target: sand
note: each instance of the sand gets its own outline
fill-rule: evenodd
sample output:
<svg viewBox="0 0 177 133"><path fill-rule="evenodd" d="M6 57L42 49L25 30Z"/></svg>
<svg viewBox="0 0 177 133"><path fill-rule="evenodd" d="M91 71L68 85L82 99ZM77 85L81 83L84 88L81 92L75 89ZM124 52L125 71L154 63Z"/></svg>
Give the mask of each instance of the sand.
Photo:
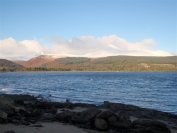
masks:
<svg viewBox="0 0 177 133"><path fill-rule="evenodd" d="M7 131L14 131L16 133L109 133L107 132L101 132L93 130L90 130L79 128L75 126L67 124L65 124L58 122L43 122L41 123L39 122L33 125L26 126L22 125L19 125L17 126L13 124L0 124L0 133L3 133ZM171 133L177 133L177 130L171 129ZM34 125L41 125L44 127L34 127ZM137 118L132 118L135 119Z"/></svg>
<svg viewBox="0 0 177 133"><path fill-rule="evenodd" d="M37 123L34 125L41 125L44 127L30 127L33 125L28 126L20 125L17 126L13 124L0 124L0 133L3 133L7 131L14 131L16 133L98 133L97 131L89 130L84 129L80 128L70 125L57 122L50 123L48 122L45 122L41 123ZM101 132L104 133L108 133L106 132Z"/></svg>

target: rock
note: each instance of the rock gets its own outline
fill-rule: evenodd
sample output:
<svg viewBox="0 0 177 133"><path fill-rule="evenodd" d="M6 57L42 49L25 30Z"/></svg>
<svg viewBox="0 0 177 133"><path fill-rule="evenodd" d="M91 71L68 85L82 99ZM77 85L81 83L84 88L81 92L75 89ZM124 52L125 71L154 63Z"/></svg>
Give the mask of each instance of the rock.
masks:
<svg viewBox="0 0 177 133"><path fill-rule="evenodd" d="M110 102L108 101L104 101L104 106L109 107L110 106Z"/></svg>
<svg viewBox="0 0 177 133"><path fill-rule="evenodd" d="M7 112L6 114L5 112L0 110L0 118L6 120L8 115L7 116Z"/></svg>
<svg viewBox="0 0 177 133"><path fill-rule="evenodd" d="M28 127L44 127L42 125L38 124L36 125L31 125Z"/></svg>
<svg viewBox="0 0 177 133"><path fill-rule="evenodd" d="M41 117L40 121L41 120L46 120L44 121L48 120L46 121L52 121L56 119L55 116L55 115L48 113L44 113Z"/></svg>
<svg viewBox="0 0 177 133"><path fill-rule="evenodd" d="M12 124L19 125L20 124L19 121L14 119L13 121L12 119Z"/></svg>
<svg viewBox="0 0 177 133"><path fill-rule="evenodd" d="M112 123L117 121L117 119L114 115L108 118L108 123Z"/></svg>
<svg viewBox="0 0 177 133"><path fill-rule="evenodd" d="M117 130L115 131L121 131L130 130L132 128L131 121L125 121L121 122L117 121L115 122L109 123L110 127L112 127L112 128Z"/></svg>
<svg viewBox="0 0 177 133"><path fill-rule="evenodd" d="M111 129L107 132L110 133L118 133L114 130L111 130Z"/></svg>
<svg viewBox="0 0 177 133"><path fill-rule="evenodd" d="M139 132L148 133L170 133L170 131L167 127L166 124L163 123L159 121L153 120L145 120L137 119L139 120L135 120L133 123L133 129L132 133L141 133Z"/></svg>
<svg viewBox="0 0 177 133"><path fill-rule="evenodd" d="M115 115L114 115L108 119L109 125L110 127L116 131L121 132L125 132L123 131L128 132L130 132L128 131L132 128L132 124L131 121L128 116L123 112L125 111L121 111L119 112Z"/></svg>
<svg viewBox="0 0 177 133"><path fill-rule="evenodd" d="M102 130L104 131L108 129L108 125L106 121L104 119L96 118L94 124L97 129Z"/></svg>
<svg viewBox="0 0 177 133"><path fill-rule="evenodd" d="M16 133L13 131L5 131L7 132L3 132L6 133Z"/></svg>
<svg viewBox="0 0 177 133"><path fill-rule="evenodd" d="M19 113L20 109L19 107L14 107L14 109L15 113Z"/></svg>
<svg viewBox="0 0 177 133"><path fill-rule="evenodd" d="M69 111L65 111L56 115L56 120L63 122L68 123L74 115L76 113L74 112Z"/></svg>
<svg viewBox="0 0 177 133"><path fill-rule="evenodd" d="M5 104L0 102L0 110L3 111L9 115L7 116L13 116L14 114L14 110L10 108L6 105Z"/></svg>
<svg viewBox="0 0 177 133"><path fill-rule="evenodd" d="M95 117L96 117L97 114L101 112L101 111L97 109L91 108L92 109L88 109L85 111L81 112L81 114L79 115L75 115L70 119L74 122L81 123L87 123L88 122Z"/></svg>
<svg viewBox="0 0 177 133"><path fill-rule="evenodd" d="M0 123L1 125L4 121L4 119L0 118Z"/></svg>
<svg viewBox="0 0 177 133"><path fill-rule="evenodd" d="M102 112L96 115L98 116L95 117L103 119L107 121L109 117L113 116L115 114L113 112L109 111L104 111Z"/></svg>
<svg viewBox="0 0 177 133"><path fill-rule="evenodd" d="M20 124L28 126L26 125L30 125L30 123L26 121L20 121Z"/></svg>

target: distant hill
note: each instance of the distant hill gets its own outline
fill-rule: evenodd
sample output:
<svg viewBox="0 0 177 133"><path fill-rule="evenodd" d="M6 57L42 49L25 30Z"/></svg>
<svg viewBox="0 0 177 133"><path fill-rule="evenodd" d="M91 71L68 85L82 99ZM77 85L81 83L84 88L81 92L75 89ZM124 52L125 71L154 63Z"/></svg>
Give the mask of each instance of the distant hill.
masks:
<svg viewBox="0 0 177 133"><path fill-rule="evenodd" d="M62 57L46 55L43 55L33 58L28 61L19 63L20 62L16 62L30 69L27 70L37 70L62 71L177 71L177 56L160 57L136 56L112 56L100 58L96 58L76 57Z"/></svg>
<svg viewBox="0 0 177 133"><path fill-rule="evenodd" d="M40 55L40 56L33 58L27 61L13 61L16 63L24 66L25 67L37 67L42 65L40 64L42 64L53 61L54 60L57 58L58 58L58 56L46 55Z"/></svg>
<svg viewBox="0 0 177 133"><path fill-rule="evenodd" d="M8 60L4 59L0 59L0 71L13 71L18 70L21 69L19 70L26 68L24 66L20 65Z"/></svg>

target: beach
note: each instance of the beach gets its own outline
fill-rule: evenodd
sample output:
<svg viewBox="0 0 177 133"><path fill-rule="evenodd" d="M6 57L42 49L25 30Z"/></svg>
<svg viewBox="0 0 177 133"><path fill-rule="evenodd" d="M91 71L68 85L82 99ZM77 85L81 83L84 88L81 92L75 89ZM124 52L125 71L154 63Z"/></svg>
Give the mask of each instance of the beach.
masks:
<svg viewBox="0 0 177 133"><path fill-rule="evenodd" d="M155 110L147 109L132 105L127 105L119 103L111 103L108 101L104 101L104 104L98 106L93 104L79 103L72 103L68 101L64 102L53 102L42 100L32 96L28 95L12 95L0 94L0 133L56 133L100 133L98 132L107 133L120 133L118 132L127 133L151 132L154 133L158 132L161 133L177 133L177 115L172 114Z"/></svg>

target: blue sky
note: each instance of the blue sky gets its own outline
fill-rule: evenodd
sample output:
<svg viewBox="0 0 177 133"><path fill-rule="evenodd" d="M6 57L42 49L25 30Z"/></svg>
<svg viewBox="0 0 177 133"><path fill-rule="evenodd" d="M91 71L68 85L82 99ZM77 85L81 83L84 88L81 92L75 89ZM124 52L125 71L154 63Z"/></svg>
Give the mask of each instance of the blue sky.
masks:
<svg viewBox="0 0 177 133"><path fill-rule="evenodd" d="M85 48L83 45L90 45L88 39L91 35L93 44L99 41L103 42L103 37L108 37L105 41L111 43L119 49L117 53L112 50L106 52L117 54L122 54L125 49L119 50L121 49L117 44L113 44L114 42L121 43L120 39L124 39L126 47L127 46L135 45L141 43L141 45L154 45L145 50L163 51L172 54L177 53L177 0L0 0L0 28L1 52L6 50L5 43L14 42L17 46L23 43L26 47L28 45L35 47L34 41L43 47L48 47L41 50L41 53L45 53L52 54L61 54L53 51L51 47L59 47L64 50L66 50L66 54L77 54L73 51L82 45L83 48L81 50ZM79 46L78 47L76 39L84 43ZM11 53L9 51L0 56L6 56ZM144 40L149 40L148 43L144 44ZM90 51L95 48L94 46L90 47ZM71 48L71 45L75 45L75 49ZM40 50L32 52L38 54ZM100 43L96 46L98 47L102 47ZM64 47L63 42L68 42ZM67 53L66 47L70 49ZM24 44L27 40L34 44L29 42ZM131 54L131 52L129 53L125 52L125 54ZM102 52L106 51L105 47ZM88 54L87 52L81 54ZM132 50L136 52L136 49ZM111 36L112 40L110 41ZM115 40L119 39L119 41Z"/></svg>

